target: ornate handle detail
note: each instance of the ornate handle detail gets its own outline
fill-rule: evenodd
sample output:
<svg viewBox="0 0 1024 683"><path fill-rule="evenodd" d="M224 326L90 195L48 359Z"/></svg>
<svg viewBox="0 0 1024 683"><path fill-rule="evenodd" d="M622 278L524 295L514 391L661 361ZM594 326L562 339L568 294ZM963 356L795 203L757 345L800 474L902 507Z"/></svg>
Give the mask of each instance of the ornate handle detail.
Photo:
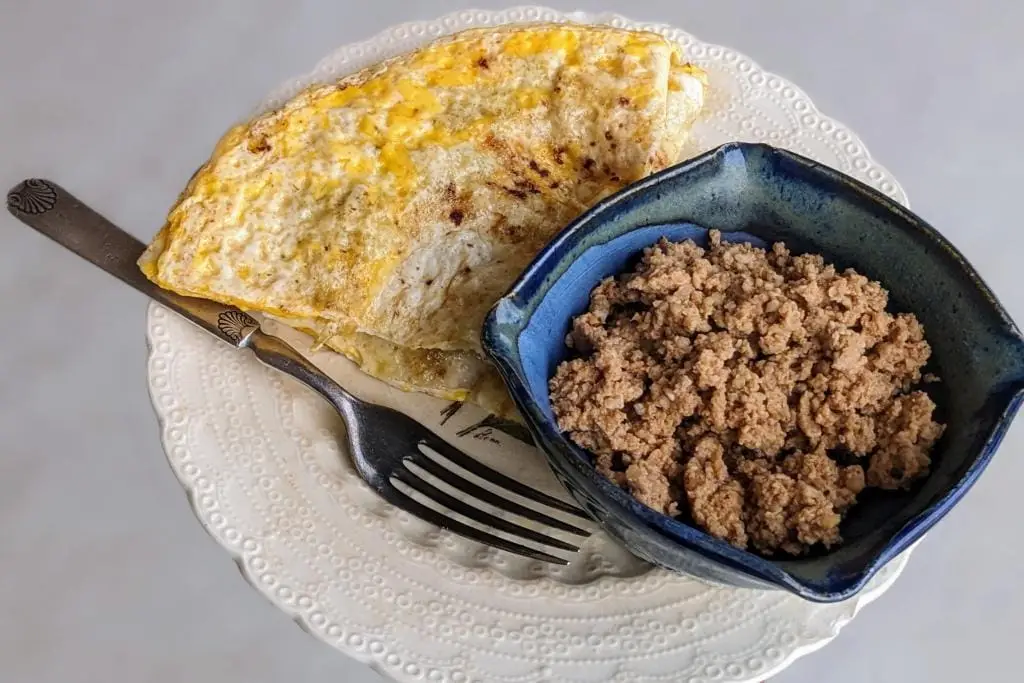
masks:
<svg viewBox="0 0 1024 683"><path fill-rule="evenodd" d="M219 315L217 321L217 327L223 335L239 346L255 331L259 328L259 323L251 316L239 310L226 310Z"/></svg>
<svg viewBox="0 0 1024 683"><path fill-rule="evenodd" d="M57 200L57 192L55 187L46 180L38 179L27 179L11 190L7 196L7 205L9 210L17 216L17 212L33 215L41 214L55 207Z"/></svg>

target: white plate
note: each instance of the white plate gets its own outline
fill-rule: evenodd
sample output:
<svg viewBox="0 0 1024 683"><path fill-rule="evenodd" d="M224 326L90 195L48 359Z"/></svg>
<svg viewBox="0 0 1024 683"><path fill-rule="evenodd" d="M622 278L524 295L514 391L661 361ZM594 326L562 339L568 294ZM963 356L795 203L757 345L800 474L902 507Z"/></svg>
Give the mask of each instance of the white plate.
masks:
<svg viewBox="0 0 1024 683"><path fill-rule="evenodd" d="M885 591L904 567L906 555L893 561L858 598L823 607L783 593L717 588L644 565L601 535L594 536L569 568L554 568L495 552L423 524L377 499L357 477L341 445L341 422L324 402L297 384L153 304L148 314L149 374L152 399L161 421L164 447L204 526L234 557L250 582L310 633L401 681L517 683L554 682L755 681L770 677L798 657L826 644L862 607ZM819 113L802 91L733 50L704 43L676 28L632 22L614 14L567 14L527 6L503 11L461 11L436 20L395 26L370 40L341 48L322 61L311 74L278 88L261 109L277 105L310 82L332 80L389 56L407 51L437 36L469 27L528 21L576 21L653 29L677 41L711 75L707 114L697 126L688 156L735 139L767 142L812 157L853 175L905 204L904 191L848 128ZM445 402L392 390L364 376L338 355L315 353L314 361L356 392L400 407L457 441L461 447L536 486L559 491L539 452L492 426L473 427L488 416L466 407L452 414ZM306 350L308 339L277 327L273 329Z"/></svg>

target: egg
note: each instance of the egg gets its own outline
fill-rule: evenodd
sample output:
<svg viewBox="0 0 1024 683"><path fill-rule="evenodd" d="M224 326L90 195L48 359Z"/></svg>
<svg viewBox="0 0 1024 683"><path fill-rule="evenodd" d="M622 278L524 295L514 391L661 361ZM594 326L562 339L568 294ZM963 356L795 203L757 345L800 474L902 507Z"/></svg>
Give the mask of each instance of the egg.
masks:
<svg viewBox="0 0 1024 683"><path fill-rule="evenodd" d="M480 357L479 332L484 316L541 247L565 224L603 197L677 160L688 130L703 105L705 74L684 60L679 47L658 34L595 26L541 24L462 32L337 82L309 87L279 109L232 128L219 142L209 160L193 177L139 263L144 273L158 285L187 295L205 297L269 315L317 336L318 342L348 356L369 373L398 386L459 400L476 400L504 413L507 403L494 370Z"/></svg>

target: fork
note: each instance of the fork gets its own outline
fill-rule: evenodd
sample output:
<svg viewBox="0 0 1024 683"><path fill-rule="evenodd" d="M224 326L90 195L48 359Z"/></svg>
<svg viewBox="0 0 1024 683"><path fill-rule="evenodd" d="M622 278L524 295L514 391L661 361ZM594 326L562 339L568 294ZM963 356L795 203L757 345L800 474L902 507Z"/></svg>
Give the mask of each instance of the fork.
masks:
<svg viewBox="0 0 1024 683"><path fill-rule="evenodd" d="M358 474L383 499L419 519L488 546L549 563L566 565L569 560L550 551L578 552L579 546L495 515L477 504L482 503L585 539L590 533L548 513L557 511L588 520L577 507L529 487L475 460L408 416L396 410L359 399L335 382L284 340L261 331L259 321L239 309L203 299L182 296L155 286L142 274L136 263L146 246L54 183L43 179L27 179L7 193L7 209L22 222L235 347L250 349L261 362L289 375L313 389L334 406L345 422L349 449ZM457 472L452 465L504 491L503 496ZM508 493L541 505L547 512L509 498ZM447 514L412 496L411 491L445 509ZM537 548L500 536L496 532L537 544ZM476 523L478 528L452 516L451 512ZM447 486L453 493L436 485L424 473Z"/></svg>

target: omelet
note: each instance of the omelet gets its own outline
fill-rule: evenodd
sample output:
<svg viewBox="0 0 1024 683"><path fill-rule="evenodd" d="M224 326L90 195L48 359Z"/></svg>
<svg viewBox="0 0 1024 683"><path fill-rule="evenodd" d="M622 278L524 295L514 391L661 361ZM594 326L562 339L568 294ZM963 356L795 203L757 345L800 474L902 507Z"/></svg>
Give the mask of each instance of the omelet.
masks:
<svg viewBox="0 0 1024 683"><path fill-rule="evenodd" d="M459 400L474 400L501 414L511 409L495 371L481 358L479 334L484 315L544 244L564 225L603 197L677 160L689 129L702 107L706 78L699 68L685 62L679 47L658 34L595 26L539 24L462 32L334 83L311 86L280 108L231 129L218 143L211 158L193 177L139 263L144 273L161 287L258 311L313 334L318 342L348 356L370 374L403 388Z"/></svg>

